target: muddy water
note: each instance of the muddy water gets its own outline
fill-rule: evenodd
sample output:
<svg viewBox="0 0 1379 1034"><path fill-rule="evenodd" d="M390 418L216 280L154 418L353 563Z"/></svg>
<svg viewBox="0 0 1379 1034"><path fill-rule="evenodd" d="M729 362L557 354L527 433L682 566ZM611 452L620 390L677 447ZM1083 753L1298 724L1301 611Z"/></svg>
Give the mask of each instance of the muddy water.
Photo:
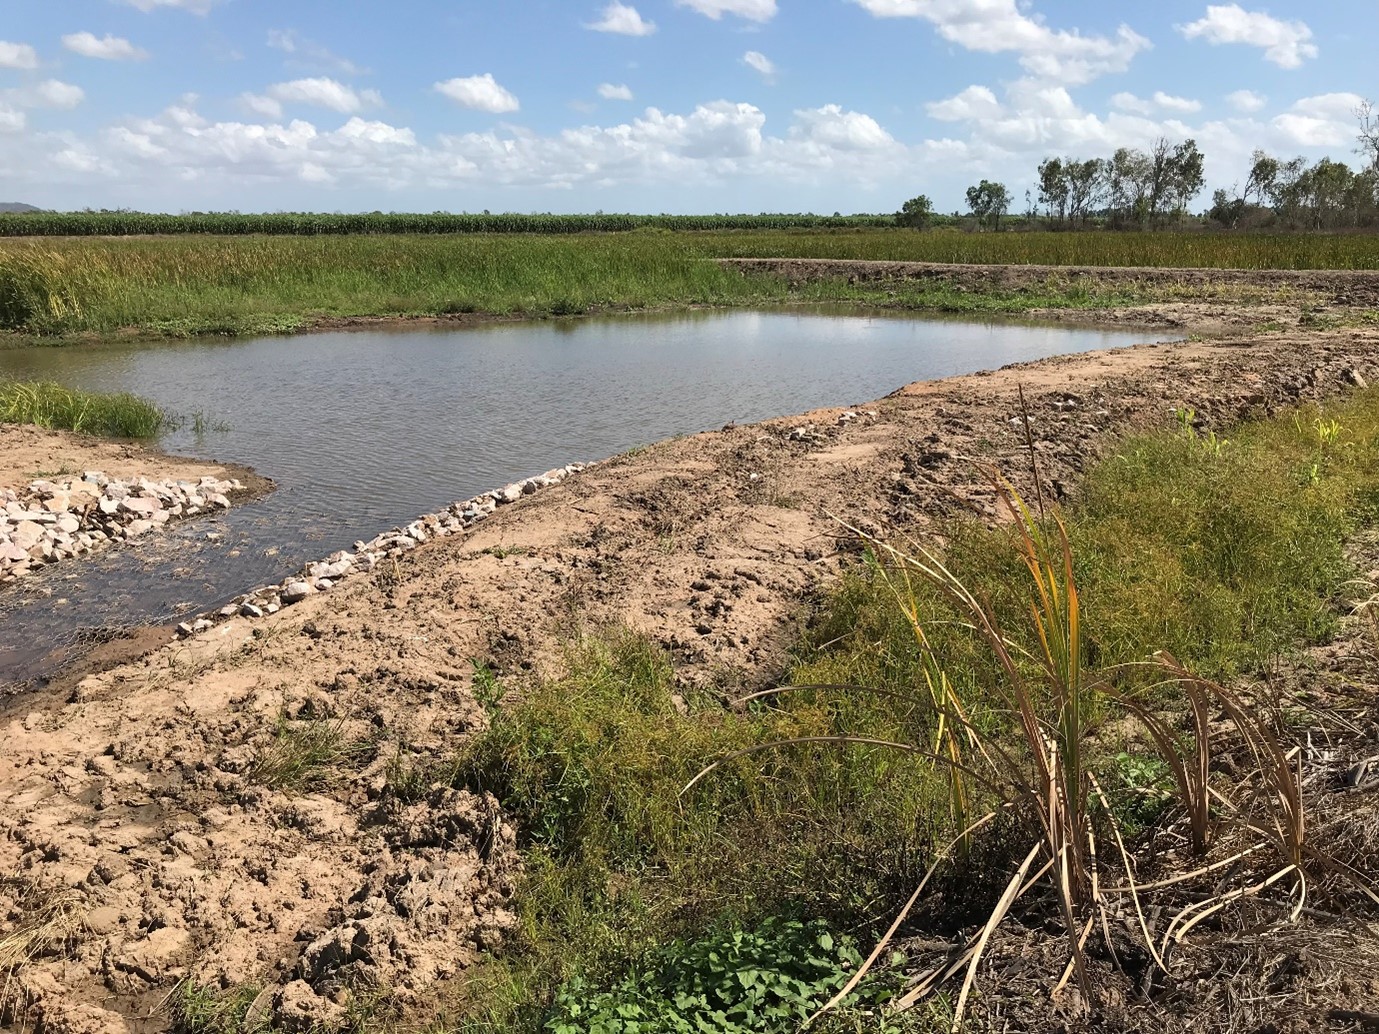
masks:
<svg viewBox="0 0 1379 1034"><path fill-rule="evenodd" d="M0 352L0 377L53 380L90 390L135 392L179 413L202 412L212 427L182 427L158 443L169 452L247 464L278 483L274 494L221 516L180 526L169 535L46 572L0 595L0 683L29 681L63 660L72 645L82 648L132 627L163 623L215 606L258 584L278 580L307 562L451 502L567 462L602 458L657 439L827 406L864 403L916 379L936 378L1052 355L1145 341L1145 333L848 314L735 312L497 325L464 329L355 331L290 338L162 344L113 344Z"/></svg>

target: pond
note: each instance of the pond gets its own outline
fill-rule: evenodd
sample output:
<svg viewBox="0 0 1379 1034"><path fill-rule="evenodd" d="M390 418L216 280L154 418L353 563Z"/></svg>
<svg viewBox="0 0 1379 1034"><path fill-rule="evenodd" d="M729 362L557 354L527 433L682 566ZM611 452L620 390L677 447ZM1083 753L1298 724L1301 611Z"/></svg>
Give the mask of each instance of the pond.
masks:
<svg viewBox="0 0 1379 1034"><path fill-rule="evenodd" d="M279 580L303 564L449 503L570 462L596 460L667 437L836 405L864 404L912 381L949 376L1057 354L1127 345L1146 340L1146 332L812 311L708 312L426 329L378 329L249 340L103 344L0 352L0 377L53 380L89 390L135 392L179 413L202 412L212 427L199 433L186 425L158 442L168 452L246 464L278 483L275 493L214 518L179 525L171 534L48 571L0 594L0 683L34 678L62 657L53 647L116 629L166 623L214 607L256 585Z"/></svg>

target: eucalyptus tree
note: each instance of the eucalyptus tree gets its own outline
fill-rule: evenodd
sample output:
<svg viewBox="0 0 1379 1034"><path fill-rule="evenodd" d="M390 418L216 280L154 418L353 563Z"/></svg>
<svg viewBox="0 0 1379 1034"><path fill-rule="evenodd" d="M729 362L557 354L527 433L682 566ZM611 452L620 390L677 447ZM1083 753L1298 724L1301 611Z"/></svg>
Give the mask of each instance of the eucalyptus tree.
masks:
<svg viewBox="0 0 1379 1034"><path fill-rule="evenodd" d="M1004 184L983 179L978 185L967 188L966 199L970 210L980 223L998 231L1001 217L1008 211L1012 198Z"/></svg>

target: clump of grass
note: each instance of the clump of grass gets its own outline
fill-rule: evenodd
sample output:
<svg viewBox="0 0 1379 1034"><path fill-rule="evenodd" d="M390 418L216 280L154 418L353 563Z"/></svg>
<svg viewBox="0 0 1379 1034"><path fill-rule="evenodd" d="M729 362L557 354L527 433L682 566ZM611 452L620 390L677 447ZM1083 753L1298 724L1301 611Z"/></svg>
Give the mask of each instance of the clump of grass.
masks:
<svg viewBox="0 0 1379 1034"><path fill-rule="evenodd" d="M68 430L105 437L143 439L155 437L169 421L168 415L156 405L135 395L125 393L111 394L95 393L72 389L50 382L0 381L0 422L33 424L50 429Z"/></svg>
<svg viewBox="0 0 1379 1034"><path fill-rule="evenodd" d="M884 744L851 734L824 741L843 749L862 742L928 758L961 794L952 794L956 848L1005 810L1014 815L1031 842L987 918L956 958L925 972L897 1003L903 1009L934 993L949 980L963 974L954 1009L953 1031L958 1030L983 957L1006 916L1042 882L1056 905L1068 943L1068 962L1054 995L1075 975L1085 1003L1096 1002L1086 962L1086 943L1097 923L1105 930L1123 892L1131 896L1145 950L1166 974L1165 953L1196 925L1230 905L1291 879L1292 891L1283 904L1287 921L1297 920L1306 899L1310 866L1320 864L1341 872L1378 902L1366 878L1307 844L1301 781L1269 725L1270 719L1221 686L1196 677L1170 656L1159 662L1169 682L1185 689L1191 705L1186 741L1138 700L1116 691L1116 671L1090 668L1082 606L1066 524L1056 516L1038 520L1014 491L998 481L998 497L1014 517L1016 552L1025 569L1026 627L1012 636L991 607L933 552L921 546L908 553L868 539L888 561L938 591L935 623L950 614L988 650L996 662L994 679L966 683L966 693L954 693L944 672L942 696L935 693L934 660L925 660L922 683L908 692L933 703L936 728L952 723L967 736L962 752L950 744L898 741ZM1167 883L1177 883L1231 864L1246 873L1245 859L1271 846L1282 865L1248 877L1244 886L1212 891L1175 912L1158 946L1146 921L1123 831L1094 771L1097 715L1115 707L1125 708L1145 723L1176 783L1197 857L1207 856L1219 819L1247 837L1264 836L1264 841ZM1209 766L1215 747L1213 720L1223 710L1257 766L1239 777L1240 792L1213 787ZM823 1009L834 1008L865 975L919 899L932 874L930 869L860 970ZM1123 886L1108 893L1103 882L1107 859L1098 860L1097 841L1114 843L1124 859ZM995 707L1011 728L988 736L967 715L977 706ZM929 641L911 591L905 611L927 655ZM980 784L987 814L975 819L969 811L966 786ZM728 759L798 744L785 741L751 746ZM878 692L875 687L834 687L835 691ZM718 762L705 769L690 785L713 773Z"/></svg>
<svg viewBox="0 0 1379 1034"><path fill-rule="evenodd" d="M336 766L355 765L363 755L373 748L372 744L348 739L345 719L319 716L296 721L280 718L275 727L272 741L257 754L246 773L250 780L275 789L300 789L328 777Z"/></svg>
<svg viewBox="0 0 1379 1034"><path fill-rule="evenodd" d="M259 1016L253 1008L262 988L255 984L240 985L227 991L218 991L188 979L179 984L172 998L171 1006L178 1030L191 1034L261 1034L269 1029L269 1017L266 1010Z"/></svg>

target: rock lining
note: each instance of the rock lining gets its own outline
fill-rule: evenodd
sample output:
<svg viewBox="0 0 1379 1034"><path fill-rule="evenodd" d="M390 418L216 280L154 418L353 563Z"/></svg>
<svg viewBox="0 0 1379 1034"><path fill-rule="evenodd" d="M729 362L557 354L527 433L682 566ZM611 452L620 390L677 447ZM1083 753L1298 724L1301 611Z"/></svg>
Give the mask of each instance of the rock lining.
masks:
<svg viewBox="0 0 1379 1034"><path fill-rule="evenodd" d="M522 480L451 505L441 512L426 514L404 526L398 526L367 541L356 541L352 550L340 550L319 561L308 564L299 572L275 584L263 586L236 597L223 607L177 626L177 634L184 638L204 632L233 617L256 619L276 613L311 596L330 591L343 579L372 571L385 561L396 558L431 539L442 538L469 530L484 521L499 508L561 482L588 468L590 464L574 463Z"/></svg>
<svg viewBox="0 0 1379 1034"><path fill-rule="evenodd" d="M132 541L178 520L230 508L232 496L246 492L240 480L203 477L196 481L184 480L114 479L99 471L87 471L80 479L32 481L24 490L0 489L0 585L8 584L30 572L73 557L90 554L119 541Z"/></svg>

